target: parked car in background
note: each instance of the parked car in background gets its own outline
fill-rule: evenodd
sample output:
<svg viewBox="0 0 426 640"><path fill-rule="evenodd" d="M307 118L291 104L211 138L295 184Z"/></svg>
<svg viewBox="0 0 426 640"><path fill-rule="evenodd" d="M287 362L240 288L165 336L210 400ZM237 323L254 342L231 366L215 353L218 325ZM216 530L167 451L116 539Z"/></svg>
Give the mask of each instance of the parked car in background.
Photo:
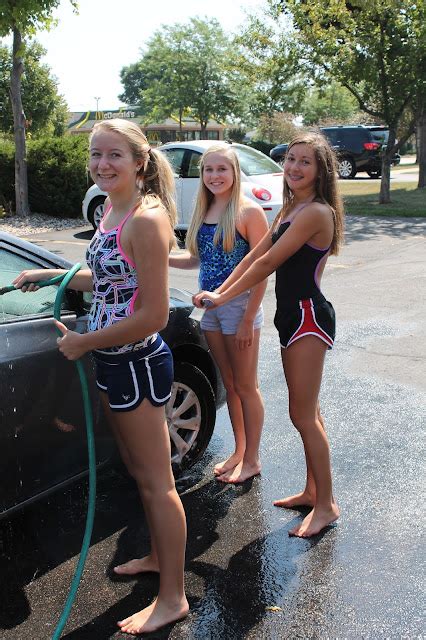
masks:
<svg viewBox="0 0 426 640"><path fill-rule="evenodd" d="M56 333L52 320L57 286L48 286L30 294L14 291L0 296L0 465L2 472L2 489L0 493L0 520L27 504L87 474L86 427L78 373L74 363L69 361L57 350ZM168 325L161 333L173 352L175 374L171 398L166 407L166 412L172 448L172 462L176 470L190 467L201 457L209 442L214 428L217 408L224 403L225 395L222 381L197 321L189 317L193 309L190 294L172 289L170 293L170 312ZM0 288L9 285L22 270L34 268L71 268L71 264L59 257L15 236L0 232ZM91 357L85 355L83 362L88 379L93 410L97 463L102 466L116 457L116 448L102 414ZM81 332L85 332L90 295L67 290L62 307L62 320L68 328Z"/></svg>
<svg viewBox="0 0 426 640"><path fill-rule="evenodd" d="M262 206L270 224L282 206L282 169L275 161L256 149L241 144L231 143L238 155L241 167L242 190L245 195ZM210 146L218 142L211 140L202 140L189 142L172 142L159 147L169 160L175 172L176 195L178 215L178 223L176 230L178 234L184 235L190 223L199 181L199 164L202 153ZM86 193L82 206L83 217L96 229L103 212L103 204L107 194L101 190L94 184Z"/></svg>
<svg viewBox="0 0 426 640"><path fill-rule="evenodd" d="M372 178L379 178L381 174L382 152L387 143L389 132L387 127L379 125L354 125L352 126L340 126L326 127L319 129L327 138L337 153L339 177L345 179L354 177L360 171L365 171ZM279 144L270 151L271 158L277 162L283 162L288 144ZM399 164L401 155L395 154L392 161L393 166Z"/></svg>

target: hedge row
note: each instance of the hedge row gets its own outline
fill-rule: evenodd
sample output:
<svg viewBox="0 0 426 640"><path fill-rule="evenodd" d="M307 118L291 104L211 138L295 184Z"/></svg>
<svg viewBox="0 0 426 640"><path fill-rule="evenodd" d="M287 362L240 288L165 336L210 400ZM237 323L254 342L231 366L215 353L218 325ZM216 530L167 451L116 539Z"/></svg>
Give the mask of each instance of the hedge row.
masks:
<svg viewBox="0 0 426 640"><path fill-rule="evenodd" d="M29 203L31 212L48 214L57 217L77 217L81 215L81 203L88 185L87 177L88 140L85 136L65 136L63 137L40 139L28 141L27 154ZM7 209L15 210L14 175L14 145L7 141L2 141L0 147L0 203Z"/></svg>

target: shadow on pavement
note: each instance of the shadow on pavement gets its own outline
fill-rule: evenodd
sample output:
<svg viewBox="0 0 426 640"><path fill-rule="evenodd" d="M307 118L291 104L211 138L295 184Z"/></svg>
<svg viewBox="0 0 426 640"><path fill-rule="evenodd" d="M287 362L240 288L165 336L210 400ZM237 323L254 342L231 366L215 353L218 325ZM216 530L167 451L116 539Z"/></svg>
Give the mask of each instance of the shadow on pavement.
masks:
<svg viewBox="0 0 426 640"><path fill-rule="evenodd" d="M408 218L383 217L379 216L375 217L351 216L347 216L346 220L345 241L347 244L361 240L368 239L370 240L375 239L380 240L384 236L402 239L412 237L418 237L426 232L426 218Z"/></svg>

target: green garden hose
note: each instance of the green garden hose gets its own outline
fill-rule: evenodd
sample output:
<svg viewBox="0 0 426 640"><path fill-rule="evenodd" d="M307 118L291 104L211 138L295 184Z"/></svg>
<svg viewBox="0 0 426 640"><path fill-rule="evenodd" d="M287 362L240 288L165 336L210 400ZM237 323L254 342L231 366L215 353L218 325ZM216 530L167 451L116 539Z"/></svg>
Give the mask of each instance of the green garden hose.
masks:
<svg viewBox="0 0 426 640"><path fill-rule="evenodd" d="M51 640L59 640L71 611L81 578L90 545L95 512L96 492L96 462L93 427L93 420L87 380L82 362L78 359L75 363L79 376L82 393L86 425L89 467L89 486L88 507L85 530L79 560L71 584L66 602ZM63 297L67 286L77 272L81 268L81 264L77 264L64 275L57 276L51 279L35 283L39 288L60 283L56 296L54 306L54 318L61 321L61 309ZM16 290L13 284L0 289L0 295ZM62 336L58 328L57 333Z"/></svg>
<svg viewBox="0 0 426 640"><path fill-rule="evenodd" d="M79 376L82 393L86 425L89 468L89 487L88 506L85 530L79 559L71 584L66 602L59 620L51 640L59 640L71 611L81 578L89 549L93 526L95 513L96 493L96 461L93 426L93 417L89 395L88 384L82 361L77 359L75 363ZM78 262L74 267L67 272L63 278L56 295L54 307L54 317L60 322L62 301L67 286L81 266ZM58 334L62 336L61 332L58 329Z"/></svg>

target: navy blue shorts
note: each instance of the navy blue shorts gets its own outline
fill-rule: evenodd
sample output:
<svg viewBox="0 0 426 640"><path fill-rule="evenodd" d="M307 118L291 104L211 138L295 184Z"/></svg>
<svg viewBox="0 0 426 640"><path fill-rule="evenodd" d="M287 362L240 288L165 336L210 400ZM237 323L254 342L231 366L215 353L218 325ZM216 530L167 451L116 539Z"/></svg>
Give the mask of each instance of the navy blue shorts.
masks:
<svg viewBox="0 0 426 640"><path fill-rule="evenodd" d="M137 408L146 397L152 405L156 407L166 405L171 395L171 388L173 381L173 357L167 345L158 334L157 339L151 344L144 348L121 354L110 354L93 352L97 370L97 385L100 390L107 394L111 411L122 412L131 411Z"/></svg>
<svg viewBox="0 0 426 640"><path fill-rule="evenodd" d="M277 310L274 321L275 325L279 333L281 348L287 348L296 341L308 335L314 335L327 344L329 349L333 347L335 336L335 313L332 304L325 299L316 301L311 298L304 300L300 300L297 307Z"/></svg>

